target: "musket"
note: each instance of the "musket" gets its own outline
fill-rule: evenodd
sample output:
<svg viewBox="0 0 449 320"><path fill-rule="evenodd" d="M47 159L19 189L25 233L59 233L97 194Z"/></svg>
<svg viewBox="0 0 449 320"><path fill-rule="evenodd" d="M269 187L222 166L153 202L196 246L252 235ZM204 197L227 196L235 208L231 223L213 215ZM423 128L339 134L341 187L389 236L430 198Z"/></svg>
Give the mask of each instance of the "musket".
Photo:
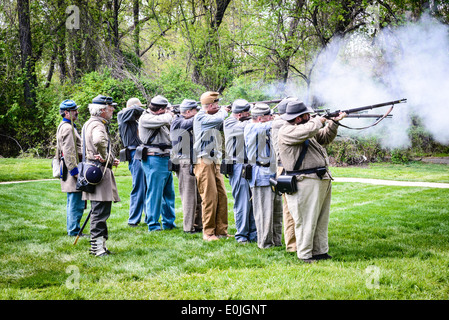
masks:
<svg viewBox="0 0 449 320"><path fill-rule="evenodd" d="M324 113L322 117L329 119L336 117L342 112L346 113L350 117L360 116L371 117L375 117L378 119L374 123L368 126L357 128L349 127L339 123L339 125L349 129L357 130L361 130L369 128L374 126L384 119L390 116L390 112L391 112L395 104L398 104L407 102L407 99L401 99L399 100L391 101L377 104L368 106L344 110L339 110L332 112L327 111L329 110L316 110L316 114ZM357 112L383 107L385 106L391 106L387 112L383 115L360 114Z"/></svg>
<svg viewBox="0 0 449 320"><path fill-rule="evenodd" d="M352 114L362 111L369 110L386 106L391 106L393 107L394 105L407 102L407 99L401 99L399 100L391 101L372 105L344 110L338 110L331 112L330 113L328 109L324 110L318 109L314 111L318 114L323 113L322 117L328 118L330 118L337 117L341 111L349 115ZM386 117L389 115L387 114L386 115L382 115L379 117ZM379 115L375 115L373 116L369 116L372 117L377 116Z"/></svg>
<svg viewBox="0 0 449 320"><path fill-rule="evenodd" d="M86 219L78 233L74 242L73 245L76 245L77 242L89 219L90 218L91 212L89 212L88 217L87 215Z"/></svg>
<svg viewBox="0 0 449 320"><path fill-rule="evenodd" d="M271 104L277 103L276 104L282 101L282 99L277 99L275 100L271 100L259 101L249 102L250 105L254 105L258 103ZM225 107L229 108L233 105L231 104L227 104L229 105L225 105ZM275 109L274 107L273 109Z"/></svg>

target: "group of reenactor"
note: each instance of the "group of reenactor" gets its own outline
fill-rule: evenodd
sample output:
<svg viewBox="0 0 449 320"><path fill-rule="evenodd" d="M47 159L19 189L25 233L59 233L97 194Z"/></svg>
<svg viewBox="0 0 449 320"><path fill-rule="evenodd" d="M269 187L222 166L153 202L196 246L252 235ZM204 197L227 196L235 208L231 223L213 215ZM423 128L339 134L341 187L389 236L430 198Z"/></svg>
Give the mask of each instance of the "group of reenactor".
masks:
<svg viewBox="0 0 449 320"><path fill-rule="evenodd" d="M234 237L238 243L256 242L261 249L282 245L282 230L287 251L297 252L298 258L306 262L329 259L327 233L331 194L331 175L328 169L329 161L324 145L330 143L337 134L338 123L346 114L341 114L330 121L320 116L312 116L315 112L296 97L285 98L273 109L264 103L251 104L243 99L237 99L229 106L219 106L219 93L208 91L201 95L199 104L195 100L185 99L176 109L161 94L152 98L147 107L137 98L129 99L125 108L118 112L117 119L123 148L120 152L120 161L111 154L108 126L116 104L110 97L98 96L88 105L92 117L84 124L81 137L74 123L77 117L77 105L71 100L66 100L59 106L63 120L58 128L58 149L67 169L65 180L61 179L62 192L67 192L67 232L74 237L80 232L80 220L87 200L91 200L91 253L98 256L110 254L104 243L108 237L106 221L110 214L112 202L120 201L111 167L127 160L132 179L128 225L134 227L138 226L144 213L149 232L175 229L175 195L173 173L177 175L183 215L183 230L187 233L202 233L203 240L208 241ZM95 193L78 192L75 188L78 173L77 160L98 162L104 171L103 179L96 187ZM279 194L271 183L282 174L296 176L297 191ZM228 234L228 202L224 176L228 177L234 200L235 235ZM279 110L275 116L272 109Z"/></svg>

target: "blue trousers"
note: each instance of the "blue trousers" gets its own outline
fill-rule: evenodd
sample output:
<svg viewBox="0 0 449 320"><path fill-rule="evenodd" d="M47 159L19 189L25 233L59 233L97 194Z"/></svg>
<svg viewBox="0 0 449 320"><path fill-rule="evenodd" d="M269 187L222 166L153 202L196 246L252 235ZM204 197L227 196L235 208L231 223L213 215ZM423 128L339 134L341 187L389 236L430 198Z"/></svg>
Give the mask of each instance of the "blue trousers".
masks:
<svg viewBox="0 0 449 320"><path fill-rule="evenodd" d="M235 238L238 241L257 241L257 234L253 211L249 181L241 177L242 168L243 164L233 164L233 174L229 175L229 182L231 186L234 200L234 216L236 229Z"/></svg>
<svg viewBox="0 0 449 320"><path fill-rule="evenodd" d="M176 227L175 222L175 196L173 176L172 172L168 170L168 163L169 157L148 156L146 160L142 160L141 163L146 179L147 186L146 197L146 211L145 222L147 223L149 231L161 230L161 225L158 220L161 216L162 228L165 229L171 229Z"/></svg>
<svg viewBox="0 0 449 320"><path fill-rule="evenodd" d="M82 198L82 192L68 192L67 195L67 232L69 236L77 236L80 229L80 221L82 217L85 206L85 202Z"/></svg>
<svg viewBox="0 0 449 320"><path fill-rule="evenodd" d="M131 159L129 162L128 167L132 177L132 189L130 194L129 215L128 224L137 224L141 222L142 212L146 212L145 209L145 202L146 186L145 175L140 160L135 160L134 157L136 150L130 150Z"/></svg>

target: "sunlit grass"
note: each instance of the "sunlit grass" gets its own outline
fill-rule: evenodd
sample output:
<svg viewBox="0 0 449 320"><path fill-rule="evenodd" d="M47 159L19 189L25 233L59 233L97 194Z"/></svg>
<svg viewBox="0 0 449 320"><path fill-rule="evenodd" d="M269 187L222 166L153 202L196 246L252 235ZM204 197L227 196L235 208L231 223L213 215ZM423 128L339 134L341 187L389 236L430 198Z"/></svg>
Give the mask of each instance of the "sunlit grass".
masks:
<svg viewBox="0 0 449 320"><path fill-rule="evenodd" d="M176 181L176 224L180 227L174 230L149 233L145 224L133 229L127 226L131 179L124 167L123 174L117 177L118 189L122 202L113 204L111 216L108 221L109 233L108 247L115 254L102 258L96 258L88 254L89 244L87 238L81 238L75 247L72 239L65 235L65 194L60 192L59 182L55 180L0 185L0 299L15 299L194 299L256 299L280 300L317 299L430 299L446 300L449 296L449 205L447 189L389 186L334 182L329 230L330 260L311 265L301 263L294 253L285 252L285 246L261 250L254 244L238 245L234 239L204 242L199 234L185 234L182 230L182 216ZM233 201L227 181L228 196L229 232L235 233L234 217L232 210ZM409 178L418 180L425 172L425 167L413 166L405 169ZM382 176L397 169L373 166L368 175ZM432 164L427 175L437 177ZM363 169L346 169L362 174ZM74 283L74 269L80 277Z"/></svg>

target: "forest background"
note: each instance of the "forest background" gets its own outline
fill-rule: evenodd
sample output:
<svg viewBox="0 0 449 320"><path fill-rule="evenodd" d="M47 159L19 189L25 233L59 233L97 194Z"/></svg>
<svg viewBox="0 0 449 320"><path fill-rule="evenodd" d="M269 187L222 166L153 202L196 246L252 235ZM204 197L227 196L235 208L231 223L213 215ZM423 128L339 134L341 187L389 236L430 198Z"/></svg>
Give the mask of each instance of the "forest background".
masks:
<svg viewBox="0 0 449 320"><path fill-rule="evenodd" d="M178 104L185 98L198 100L202 92L210 90L220 92L226 105L238 98L257 101L296 96L315 108L354 107L407 98L407 106L397 106L392 119L386 119L374 130L344 132L328 150L337 164L355 164L390 159L394 162L405 162L414 157L449 154L449 138L444 120L447 108L444 92L448 92L449 44L449 5L444 0L214 0L99 0L0 0L0 155L4 157L28 156L53 157L56 143L55 132L60 119L58 108L63 99L73 99L80 107L79 126L89 118L87 106L97 94L112 96L121 110L130 97L139 97L145 104L158 93L164 96L173 104ZM115 115L111 125L116 151L120 148Z"/></svg>

